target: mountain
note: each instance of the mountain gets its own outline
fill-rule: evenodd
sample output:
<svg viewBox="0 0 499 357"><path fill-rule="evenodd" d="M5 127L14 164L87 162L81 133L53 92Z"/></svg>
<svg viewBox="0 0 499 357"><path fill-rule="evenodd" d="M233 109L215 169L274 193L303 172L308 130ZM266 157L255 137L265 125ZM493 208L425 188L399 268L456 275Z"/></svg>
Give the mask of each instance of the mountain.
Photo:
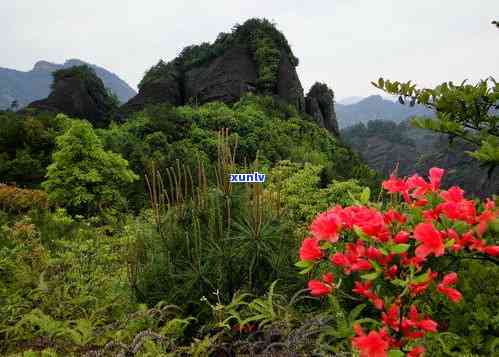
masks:
<svg viewBox="0 0 499 357"><path fill-rule="evenodd" d="M62 64L56 64L45 61L38 61L34 66L32 70L26 72L0 67L0 110L9 108L14 100L17 100L19 107L24 107L29 103L47 97L50 93L50 88L53 81L52 74L56 70L69 68L75 66L79 66L87 63L77 59L71 59ZM104 85L116 95L121 102L125 102L135 95L136 93L129 85L115 74L101 67L95 65L89 64L94 70L98 77L103 81Z"/></svg>
<svg viewBox="0 0 499 357"><path fill-rule="evenodd" d="M161 60L147 72L139 85L139 93L125 104L122 109L125 114L144 109L147 105L164 103L176 106L189 104L200 105L208 102L219 101L229 104L237 102L247 93L272 96L282 103L293 106L298 112L305 113L310 108L309 114L320 125L338 136L336 117L334 110L334 93L323 84L316 83L306 98L296 70L299 61L294 55L284 35L268 20L250 19L243 24L234 26L231 33L221 33L214 42L186 47L178 57L166 63Z"/></svg>
<svg viewBox="0 0 499 357"><path fill-rule="evenodd" d="M397 122L376 120L370 121L366 125L362 123L352 126L341 131L342 138L347 143L366 161L369 166L386 177L398 166L398 176L407 176L417 173L424 177L430 168L434 166L444 168L447 172L443 184L444 188L459 184L466 192L483 197L490 196L499 192L499 170L495 170L489 179L487 169L481 167L479 162L465 153L468 150L472 150L469 144L457 139L450 146L447 136L421 129L411 127L408 121Z"/></svg>
<svg viewBox="0 0 499 357"><path fill-rule="evenodd" d="M92 67L85 65L81 65L61 69L53 72L54 81L51 87L51 92L47 98L30 103L22 112L31 110L58 113L63 113L72 117L86 119L90 121L95 127L105 127L108 123L107 119L115 113L118 108L118 104L108 92L105 87L103 81L96 75L95 71Z"/></svg>
<svg viewBox="0 0 499 357"><path fill-rule="evenodd" d="M349 96L351 97L347 97L337 100L337 103L344 105L348 105L355 104L359 102L363 99L363 97L357 96Z"/></svg>
<svg viewBox="0 0 499 357"><path fill-rule="evenodd" d="M399 122L414 116L432 116L432 111L420 105L415 105L411 107L408 105L401 105L400 103L385 99L378 95L374 95L365 98L354 104L344 105L345 104L336 103L336 112L340 128L345 128L360 123L366 123L371 120L387 120Z"/></svg>

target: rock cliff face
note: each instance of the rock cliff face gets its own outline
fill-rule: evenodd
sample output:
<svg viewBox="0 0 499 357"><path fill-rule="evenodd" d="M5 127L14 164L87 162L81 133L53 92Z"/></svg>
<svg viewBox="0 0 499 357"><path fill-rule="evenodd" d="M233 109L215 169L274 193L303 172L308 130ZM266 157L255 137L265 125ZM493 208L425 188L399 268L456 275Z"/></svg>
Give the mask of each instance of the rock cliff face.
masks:
<svg viewBox="0 0 499 357"><path fill-rule="evenodd" d="M214 101L222 101L229 104L238 101L244 94L249 92L274 96L294 106L302 113L306 110L304 94L296 69L298 61L294 56L284 36L267 20L250 19L242 25L236 25L232 33L228 34L222 33L213 44L205 44L187 47L177 58L168 63L161 61L147 72L139 87L139 93L121 108L125 112L141 110L148 104L168 103L173 105L198 104ZM321 109L321 115L325 116L321 122L327 128L336 135L338 134L334 113L334 104L325 93L319 93L316 99Z"/></svg>
<svg viewBox="0 0 499 357"><path fill-rule="evenodd" d="M319 125L325 128L336 136L339 136L339 130L334 107L334 92L325 84L316 82L311 88L306 98L306 112L310 115L315 118Z"/></svg>
<svg viewBox="0 0 499 357"><path fill-rule="evenodd" d="M102 81L90 67L84 65L61 70L54 72L54 80L51 92L47 98L30 103L27 108L30 109L54 112L61 112L69 116L77 118L87 119L97 126L101 126L105 125L104 121L117 107L106 90Z"/></svg>
<svg viewBox="0 0 499 357"><path fill-rule="evenodd" d="M410 176L417 173L425 178L430 168L435 166L443 168L447 171L442 186L447 188L456 185L462 187L467 193L483 197L488 197L499 192L499 170L495 170L489 178L487 169L480 166L478 161L466 154L466 150L473 150L468 144L456 139L451 147L447 137L428 131L411 127L408 121L397 123L386 121L370 121L367 125L359 124L342 130L342 137L367 163L373 169L387 177L396 167L399 176Z"/></svg>
<svg viewBox="0 0 499 357"><path fill-rule="evenodd" d="M195 101L201 104L206 102L219 101L230 103L237 101L244 93L255 91L258 77L258 69L254 61L252 61L245 47L237 45L224 52L221 56L202 66L193 68L187 71L184 76L185 98L188 101Z"/></svg>

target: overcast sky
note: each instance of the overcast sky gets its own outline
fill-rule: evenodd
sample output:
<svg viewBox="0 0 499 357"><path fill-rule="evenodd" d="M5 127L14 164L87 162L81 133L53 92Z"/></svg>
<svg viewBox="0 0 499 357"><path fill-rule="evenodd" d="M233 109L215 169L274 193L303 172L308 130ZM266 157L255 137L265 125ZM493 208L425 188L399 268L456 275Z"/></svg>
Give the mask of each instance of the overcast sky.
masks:
<svg viewBox="0 0 499 357"><path fill-rule="evenodd" d="M167 61L176 56L185 46L206 41L212 42L219 32L228 32L233 25L251 17L265 17L274 21L287 37L295 54L300 60L298 71L305 91L316 81L325 82L334 90L338 99L350 96L365 96L379 93L369 82L381 76L392 79L407 80L412 79L420 85L429 86L448 80L460 81L464 79L476 80L492 75L499 78L499 30L490 24L492 19L499 19L499 0L415 0L411 1L379 0L318 0L314 1L294 0L207 0L154 0L129 1L121 0L0 0L0 67L28 70L40 59L61 63L70 58L78 58L104 67L116 73L135 88L146 70L161 58Z"/></svg>

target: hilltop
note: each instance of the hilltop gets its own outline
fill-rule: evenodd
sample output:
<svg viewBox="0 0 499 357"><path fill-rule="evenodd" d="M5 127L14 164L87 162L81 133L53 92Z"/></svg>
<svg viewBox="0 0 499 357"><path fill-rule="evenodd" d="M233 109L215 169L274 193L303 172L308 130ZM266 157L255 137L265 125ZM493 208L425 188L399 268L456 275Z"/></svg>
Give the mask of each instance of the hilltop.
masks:
<svg viewBox="0 0 499 357"><path fill-rule="evenodd" d="M136 91L117 75L110 71L102 67L92 64L90 64L78 59L70 59L61 64L57 64L42 60L38 61L30 71L20 71L13 69L0 67L0 110L9 108L15 99L18 103L18 107L22 108L31 102L45 98L50 94L51 86L53 80L52 73L58 70L86 64L93 68L96 74L103 82L105 87L117 96L120 102L125 102L135 95Z"/></svg>
<svg viewBox="0 0 499 357"><path fill-rule="evenodd" d="M144 109L147 105L165 103L177 106L189 104L200 105L208 102L219 101L229 104L235 103L248 93L273 96L277 100L291 105L300 112L310 114L321 126L338 136L333 91L323 84L316 83L306 97L296 71L299 61L295 56L285 36L270 22L264 19L251 19L242 24L235 25L230 33L220 33L213 43L204 43L187 47L174 59L168 62L161 60L147 71L139 86L139 93L123 106L123 110L128 113Z"/></svg>
<svg viewBox="0 0 499 357"><path fill-rule="evenodd" d="M398 103L384 98L379 95L372 95L351 104L346 104L336 103L335 107L340 128L345 128L360 123L366 123L372 120L386 120L400 122L414 116L431 116L433 113L425 107L417 104L412 107L406 105L402 105Z"/></svg>

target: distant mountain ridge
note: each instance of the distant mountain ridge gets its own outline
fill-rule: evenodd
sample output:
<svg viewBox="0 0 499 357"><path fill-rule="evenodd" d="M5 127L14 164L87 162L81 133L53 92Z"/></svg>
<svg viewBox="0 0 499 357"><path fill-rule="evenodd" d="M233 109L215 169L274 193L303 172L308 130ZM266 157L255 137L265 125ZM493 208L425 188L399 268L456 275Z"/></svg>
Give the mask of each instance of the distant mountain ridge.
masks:
<svg viewBox="0 0 499 357"><path fill-rule="evenodd" d="M33 69L25 72L7 68L0 67L0 109L4 109L9 108L14 100L18 101L19 109L34 101L47 97L50 93L50 87L53 81L52 72L58 70L86 64L95 70L96 74L103 82L106 88L112 91L118 98L123 103L127 101L132 97L136 95L136 91L132 88L123 80L115 74L108 70L102 67L84 62L78 59L70 59L61 64L57 64L42 60L35 63Z"/></svg>
<svg viewBox="0 0 499 357"><path fill-rule="evenodd" d="M453 144L449 145L448 137L431 131L412 127L408 121L401 121L397 124L393 121L375 120L366 124L362 123L347 128L341 131L342 138L366 161L369 166L386 177L398 166L398 176L409 176L415 173L425 176L431 167L437 166L445 169L447 173L443 182L443 187L460 186L468 193L482 197L487 197L497 193L499 189L499 170L495 170L489 178L486 168L480 166L478 161L466 154L466 150L473 150L472 146L458 139L454 140Z"/></svg>
<svg viewBox="0 0 499 357"><path fill-rule="evenodd" d="M351 97L347 97L339 99L337 101L338 104L347 105L349 105L357 103L363 99L364 99L364 97L358 96L349 96Z"/></svg>
<svg viewBox="0 0 499 357"><path fill-rule="evenodd" d="M416 105L412 107L385 99L378 95L372 95L361 100L356 103L347 105L339 103L335 103L335 107L338 121L340 128L344 128L355 125L359 123L366 123L372 120L387 120L396 122L400 122L414 116L432 116L433 112L425 107L420 105Z"/></svg>

